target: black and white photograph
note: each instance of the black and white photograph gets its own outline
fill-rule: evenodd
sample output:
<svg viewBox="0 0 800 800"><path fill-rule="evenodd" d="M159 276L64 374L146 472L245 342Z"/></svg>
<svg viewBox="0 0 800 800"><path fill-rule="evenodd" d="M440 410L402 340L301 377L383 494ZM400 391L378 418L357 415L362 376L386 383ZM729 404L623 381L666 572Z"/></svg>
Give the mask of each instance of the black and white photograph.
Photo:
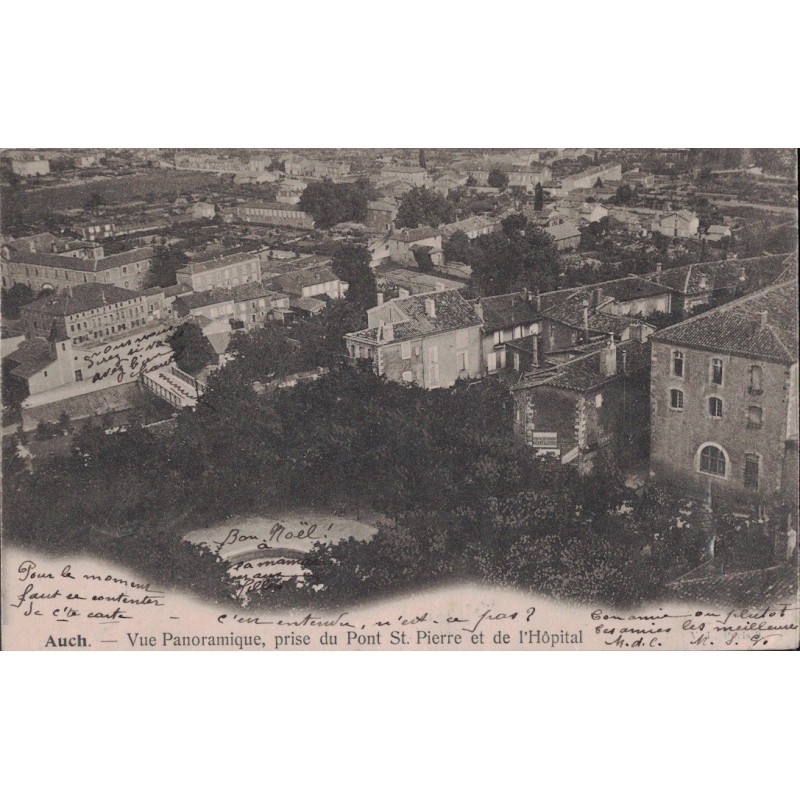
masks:
<svg viewBox="0 0 800 800"><path fill-rule="evenodd" d="M20 149L3 151L2 255L4 647L30 649L788 649L798 642L797 153L777 148L422 148L325 149Z"/></svg>

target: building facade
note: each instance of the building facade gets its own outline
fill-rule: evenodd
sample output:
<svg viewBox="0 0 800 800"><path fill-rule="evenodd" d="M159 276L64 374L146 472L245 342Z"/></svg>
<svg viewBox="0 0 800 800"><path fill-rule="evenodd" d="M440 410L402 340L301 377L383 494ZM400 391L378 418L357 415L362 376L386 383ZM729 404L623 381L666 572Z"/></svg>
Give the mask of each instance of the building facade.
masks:
<svg viewBox="0 0 800 800"><path fill-rule="evenodd" d="M368 311L368 329L344 335L348 353L352 360L369 359L377 373L392 381L418 385L426 389L445 388L453 385L458 379L474 379L482 376L480 319L473 306L461 297L460 292L451 290L417 295L391 300Z"/></svg>
<svg viewBox="0 0 800 800"><path fill-rule="evenodd" d="M648 421L650 348L642 335L635 338L618 345L611 336L606 343L597 343L591 352L578 354L561 363L551 358L543 359L535 370L510 387L514 403L514 433L517 440L543 454L558 458L561 462L574 464L582 474L592 473L605 454L622 467L646 455L649 436Z"/></svg>
<svg viewBox="0 0 800 800"><path fill-rule="evenodd" d="M212 259L190 263L175 272L177 281L186 285L196 292L201 292L216 288L227 288L239 285L260 281L261 275L261 265L259 255L255 253L239 253Z"/></svg>
<svg viewBox="0 0 800 800"><path fill-rule="evenodd" d="M253 202L239 206L234 210L237 218L244 222L277 226L310 229L314 227L314 221L312 216L306 212L300 210L296 204L272 202Z"/></svg>
<svg viewBox="0 0 800 800"><path fill-rule="evenodd" d="M651 399L652 438L651 447L651 473L660 479L700 492L712 491L714 495L745 502L797 496L797 279L770 287L657 332L653 337Z"/></svg>
<svg viewBox="0 0 800 800"><path fill-rule="evenodd" d="M44 289L63 289L93 282L113 285L125 289L138 290L144 286L154 257L154 251L150 246L99 258L94 257L103 250L74 251L71 255L63 253L30 253L20 252L3 247L2 270L3 286L9 287L17 283L25 283L36 291Z"/></svg>

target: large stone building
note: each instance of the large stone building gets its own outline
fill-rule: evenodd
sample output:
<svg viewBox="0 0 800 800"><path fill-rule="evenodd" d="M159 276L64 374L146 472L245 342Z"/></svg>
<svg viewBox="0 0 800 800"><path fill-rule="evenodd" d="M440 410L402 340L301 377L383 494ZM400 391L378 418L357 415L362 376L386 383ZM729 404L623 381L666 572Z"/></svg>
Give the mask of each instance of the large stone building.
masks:
<svg viewBox="0 0 800 800"><path fill-rule="evenodd" d="M48 338L55 328L60 337L68 337L75 346L83 342L99 342L128 331L133 331L151 322L165 319L170 313L162 288L139 291L129 290L109 284L90 283L71 287L56 293L43 295L21 308L21 320L25 325L28 338Z"/></svg>
<svg viewBox="0 0 800 800"><path fill-rule="evenodd" d="M652 421L651 470L655 477L693 489L741 501L796 498L797 484L798 343L797 278L767 288L658 332L652 338L651 417Z"/></svg>
<svg viewBox="0 0 800 800"><path fill-rule="evenodd" d="M637 326L632 338L618 345L612 335L604 342L594 342L572 350L539 357L526 340L519 340L510 348L516 360L527 351L534 362L524 366L520 380L510 386L514 403L514 433L518 441L542 453L556 457L563 463L574 463L583 474L591 472L598 465L598 458L603 452L623 466L646 455L648 440L648 417L650 348L644 326ZM515 352L525 344L525 351Z"/></svg>
<svg viewBox="0 0 800 800"><path fill-rule="evenodd" d="M235 210L236 217L243 222L288 227L309 229L314 227L313 217L308 213L300 210L296 204L286 203L253 201L244 205L238 206Z"/></svg>
<svg viewBox="0 0 800 800"><path fill-rule="evenodd" d="M175 315L180 318L189 317L198 318L203 317L210 321L223 320L228 323L233 323L232 327L252 328L264 323L268 319L283 319L284 315L289 309L289 299L288 295L272 291L259 282L253 282L227 288L217 288L200 292L196 292L177 298L174 305Z"/></svg>
<svg viewBox="0 0 800 800"><path fill-rule="evenodd" d="M40 402L37 396L57 401L85 392L87 383L94 389L104 389L137 379L142 372L171 359L171 352L163 339L172 313L162 289L139 291L126 290L112 285L91 283L41 297L22 308L21 315L28 337L7 359L9 380L23 383L30 398L24 402Z"/></svg>
<svg viewBox="0 0 800 800"><path fill-rule="evenodd" d="M672 238L692 238L698 236L699 220L697 215L688 210L679 210L679 211L667 213L653 222L651 228L653 232L657 232Z"/></svg>
<svg viewBox="0 0 800 800"><path fill-rule="evenodd" d="M482 375L481 352L481 321L473 306L462 297L458 291L451 290L394 299L368 310L368 328L344 335L349 356L353 359L369 359L373 364L375 371L393 381L418 385L427 389L451 387L458 379L478 378Z"/></svg>
<svg viewBox="0 0 800 800"><path fill-rule="evenodd" d="M7 288L17 283L27 284L37 292L43 289L63 289L93 282L113 285L124 289L139 290L145 285L155 252L150 246L102 257L94 257L102 252L101 248L83 249L60 253L27 252L4 246L2 253L2 285Z"/></svg>
<svg viewBox="0 0 800 800"><path fill-rule="evenodd" d="M184 284L196 292L204 291L216 288L224 288L259 281L261 277L261 261L258 253L238 253L229 255L190 263L175 272L178 284Z"/></svg>

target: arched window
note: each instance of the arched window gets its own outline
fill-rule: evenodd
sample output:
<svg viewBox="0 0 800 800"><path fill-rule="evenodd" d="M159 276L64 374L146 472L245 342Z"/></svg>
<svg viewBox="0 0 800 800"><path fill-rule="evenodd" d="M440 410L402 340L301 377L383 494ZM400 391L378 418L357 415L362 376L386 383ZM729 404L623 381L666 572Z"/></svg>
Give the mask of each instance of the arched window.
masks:
<svg viewBox="0 0 800 800"><path fill-rule="evenodd" d="M707 445L701 450L700 457L700 471L706 473L719 476L725 476L726 472L726 457L722 450L713 445Z"/></svg>

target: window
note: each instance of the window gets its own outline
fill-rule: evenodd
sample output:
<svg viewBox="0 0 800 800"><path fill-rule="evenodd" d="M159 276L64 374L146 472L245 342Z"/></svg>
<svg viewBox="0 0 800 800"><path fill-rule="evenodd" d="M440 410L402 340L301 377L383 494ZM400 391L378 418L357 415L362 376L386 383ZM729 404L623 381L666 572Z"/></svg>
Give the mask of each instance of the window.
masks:
<svg viewBox="0 0 800 800"><path fill-rule="evenodd" d="M494 333L493 338L493 342L495 345L499 345L501 343L500 332L498 331Z"/></svg>
<svg viewBox="0 0 800 800"><path fill-rule="evenodd" d="M721 418L723 415L723 403L721 399L717 397L710 397L708 401L708 412L710 417L715 418Z"/></svg>
<svg viewBox="0 0 800 800"><path fill-rule="evenodd" d="M753 365L750 369L750 383L749 390L750 394L761 394L762 390L762 377L763 375L761 366Z"/></svg>
<svg viewBox="0 0 800 800"><path fill-rule="evenodd" d="M411 342L401 342L401 358L405 360L411 358Z"/></svg>
<svg viewBox="0 0 800 800"><path fill-rule="evenodd" d="M682 351L676 350L673 353L673 376L681 378L684 376L684 355Z"/></svg>
<svg viewBox="0 0 800 800"><path fill-rule="evenodd" d="M753 428L761 428L763 421L763 409L759 406L748 406L748 427Z"/></svg>
<svg viewBox="0 0 800 800"><path fill-rule="evenodd" d="M744 483L746 487L756 489L758 488L759 480L759 456L754 454L746 454L745 460L744 477Z"/></svg>
<svg viewBox="0 0 800 800"><path fill-rule="evenodd" d="M674 410L683 410L684 406L684 394L681 390L673 389L670 392L670 408Z"/></svg>
<svg viewBox="0 0 800 800"><path fill-rule="evenodd" d="M723 381L723 365L722 360L718 358L711 359L711 382L716 385L722 385Z"/></svg>
<svg viewBox="0 0 800 800"><path fill-rule="evenodd" d="M712 445L708 445L702 449L700 456L700 471L705 473L724 477L726 473L726 459L724 453L718 448Z"/></svg>
<svg viewBox="0 0 800 800"><path fill-rule="evenodd" d="M76 382L80 382L83 380L82 375L82 369L81 371L80 369L75 371L75 380Z"/></svg>

